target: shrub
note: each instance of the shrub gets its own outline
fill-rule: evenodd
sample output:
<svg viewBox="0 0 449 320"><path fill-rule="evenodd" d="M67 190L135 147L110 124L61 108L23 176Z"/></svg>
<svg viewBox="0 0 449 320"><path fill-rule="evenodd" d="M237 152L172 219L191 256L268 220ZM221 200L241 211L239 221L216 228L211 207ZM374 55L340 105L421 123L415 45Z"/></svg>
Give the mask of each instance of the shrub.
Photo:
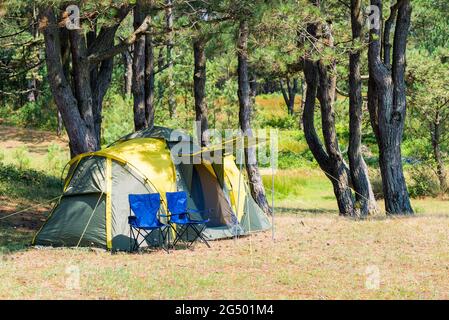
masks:
<svg viewBox="0 0 449 320"><path fill-rule="evenodd" d="M282 129L291 129L295 128L299 126L297 117L287 116L285 117L273 117L268 119L264 119L261 124L262 128L266 127L270 127Z"/></svg>
<svg viewBox="0 0 449 320"><path fill-rule="evenodd" d="M57 178L46 174L46 173L30 169L24 169L22 170L15 166L11 165L6 165L0 164L0 196L5 196L15 198L23 198L35 201L45 201L59 194L61 189L61 181Z"/></svg>
<svg viewBox="0 0 449 320"><path fill-rule="evenodd" d="M414 166L410 168L409 175L411 181L409 189L409 193L412 198L430 196L434 197L441 193L440 185L436 175L429 167L423 165L421 166Z"/></svg>
<svg viewBox="0 0 449 320"><path fill-rule="evenodd" d="M49 170L51 174L57 175L61 172L66 162L67 162L64 155L64 150L58 144L52 143L52 144L48 146L46 158Z"/></svg>
<svg viewBox="0 0 449 320"><path fill-rule="evenodd" d="M28 168L31 162L31 160L29 157L28 149L26 146L23 146L16 148L13 153L13 156L14 158L17 162L19 170L22 170Z"/></svg>
<svg viewBox="0 0 449 320"><path fill-rule="evenodd" d="M10 105L5 105L0 108L0 118L6 119L6 123L10 125L24 127L29 127L47 130L54 130L57 126L56 107L51 96L42 95L36 102L28 102L18 108L15 108Z"/></svg>
<svg viewBox="0 0 449 320"><path fill-rule="evenodd" d="M124 98L118 94L108 94L106 100L105 98L103 113L103 127L104 129L102 133L103 144L108 145L114 142L121 137L133 131L134 126L133 117L132 101L128 98Z"/></svg>

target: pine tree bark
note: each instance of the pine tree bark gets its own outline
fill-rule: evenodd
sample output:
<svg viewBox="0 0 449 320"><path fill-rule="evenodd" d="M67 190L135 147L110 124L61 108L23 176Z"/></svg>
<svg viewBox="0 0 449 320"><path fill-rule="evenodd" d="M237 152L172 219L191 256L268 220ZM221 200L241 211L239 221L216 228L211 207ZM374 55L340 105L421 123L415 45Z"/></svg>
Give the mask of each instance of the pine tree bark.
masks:
<svg viewBox="0 0 449 320"><path fill-rule="evenodd" d="M301 98L300 115L300 119L302 119L302 115L304 111L306 99L307 91L307 83L304 78L303 80L302 78L301 85ZM302 130L303 130L303 122L301 121L299 121L299 129Z"/></svg>
<svg viewBox="0 0 449 320"><path fill-rule="evenodd" d="M173 118L176 116L176 102L174 86L173 69L174 64L173 63L173 57L172 53L174 44L173 41L173 20L174 22L173 14L173 10L172 8L173 4L173 0L165 0L166 9L165 12L166 25L167 39L167 44L166 48L167 52L166 57L167 61L168 83L168 104L170 117Z"/></svg>
<svg viewBox="0 0 449 320"><path fill-rule="evenodd" d="M378 207L374 195L368 175L368 169L361 152L362 134L362 125L363 103L361 73L361 55L360 48L349 54L349 96L350 94L349 109L350 118L349 127L349 145L348 154L351 178L355 193L356 200L358 205L355 208L359 216L365 216L378 211ZM361 10L361 0L351 0L351 16L352 36L354 40L361 39L362 26L363 20Z"/></svg>
<svg viewBox="0 0 449 320"><path fill-rule="evenodd" d="M155 88L155 62L154 47L151 32L145 36L145 115L146 119L147 127L151 128L154 126L155 110L154 96Z"/></svg>
<svg viewBox="0 0 449 320"><path fill-rule="evenodd" d="M241 129L245 137L253 137L253 134L251 126L251 105L250 88L248 66L248 41L249 31L248 22L242 19L239 23L238 37L237 41L238 75L238 87L239 109L239 121ZM252 196L256 202L266 214L271 214L271 209L268 204L265 194L263 183L259 172L256 155L256 151L255 147L245 148L245 158L246 168Z"/></svg>
<svg viewBox="0 0 449 320"><path fill-rule="evenodd" d="M127 49L122 55L123 59L123 63L125 71L124 74L124 92L125 96L130 97L132 94L132 77L133 71L132 73L133 64L133 60L131 54Z"/></svg>
<svg viewBox="0 0 449 320"><path fill-rule="evenodd" d="M153 126L154 124L155 107L154 100L155 80L154 65L155 65L153 40L150 32L139 38L134 44L134 51L132 72L133 76L132 91L134 99L134 126L136 131ZM142 0L139 0L134 9L134 27L136 31L142 24L145 19L148 19L150 13L152 2L148 3Z"/></svg>
<svg viewBox="0 0 449 320"><path fill-rule="evenodd" d="M206 63L207 63L205 50L206 40L203 36L200 36L193 41L194 60L194 77L193 75L194 85L195 111L197 125L199 125L198 136L200 139L201 146L204 147L209 144L208 125L208 117L207 104L205 99L206 79Z"/></svg>
<svg viewBox="0 0 449 320"><path fill-rule="evenodd" d="M99 150L101 143L102 102L111 81L114 55L122 52L123 46L114 46L114 40L115 34L121 22L129 12L129 6L124 5L117 10L116 19L113 24L102 27L97 36L96 28L86 33L82 29L76 30L68 30L58 21L52 6L44 7L40 15L40 24L44 37L49 84L56 104L69 136L69 144L72 157L82 153ZM149 26L145 25L126 42L134 41Z"/></svg>
<svg viewBox="0 0 449 320"><path fill-rule="evenodd" d="M288 114L292 116L294 114L294 110L295 98L298 91L298 81L296 78L291 81L289 77L286 77L285 81L286 85L285 89L284 80L280 78L279 82L284 101L287 107Z"/></svg>
<svg viewBox="0 0 449 320"><path fill-rule="evenodd" d="M449 188L447 179L447 175L445 167L441 150L441 122L439 110L435 114L434 120L431 126L431 139L434 159L435 159L437 171L436 172L439 180L441 193L445 193Z"/></svg>
<svg viewBox="0 0 449 320"><path fill-rule="evenodd" d="M251 66L249 66L250 71L253 71L251 72L249 74L249 81L250 93L251 105L254 106L255 106L256 102L256 97L258 93L258 85L257 76L255 72L254 73L254 69L252 70Z"/></svg>
<svg viewBox="0 0 449 320"><path fill-rule="evenodd" d="M375 115L377 119L371 119L372 123L377 121L377 126L373 128L378 137L379 153L379 164L381 172L386 214L413 214L403 172L401 148L406 111L405 72L406 48L408 31L410 26L411 8L410 0L403 0L398 3L396 24L395 28L391 71L381 58L381 29L372 27L370 31L370 41L368 55L370 77L375 86L371 88L370 94L375 94L376 103L372 103L369 107L377 109L370 111L371 115ZM382 12L382 0L371 0L371 5L378 6Z"/></svg>
<svg viewBox="0 0 449 320"><path fill-rule="evenodd" d="M63 119L70 141L70 147L72 156L82 153L99 150L99 142L95 133L92 112L85 109L90 108L89 99L79 103L73 92L70 84L64 74L61 58L60 34L55 15L52 8L48 7L41 12L41 21L46 24L43 29L45 45L48 78L53 96ZM86 98L85 94L78 84L77 94L81 97ZM78 79L82 78L81 71L73 78ZM75 64L80 62L75 60ZM82 114L83 110L87 114Z"/></svg>
<svg viewBox="0 0 449 320"><path fill-rule="evenodd" d="M134 114L134 123L135 131L141 130L147 127L147 123L145 115L145 46L146 44L145 37L141 37L134 43L133 66L133 80L132 89L134 100L133 108ZM138 1L134 9L133 14L134 19L133 23L135 31L141 25L144 19L145 9L142 1Z"/></svg>
<svg viewBox="0 0 449 320"><path fill-rule="evenodd" d="M36 102L38 97L38 82L34 74L33 74L29 80L28 78L27 89L28 89L27 100L29 102ZM38 9L37 9L35 4L33 4L33 8L31 23L30 32L33 37L34 41L38 38L39 34L37 25L38 21Z"/></svg>
<svg viewBox="0 0 449 320"><path fill-rule="evenodd" d="M350 173L341 153L338 142L335 126L335 117L333 105L335 98L335 88L336 90L334 75L335 63L333 62L327 66L320 60L316 62L306 55L304 62L304 74L307 85L306 99L302 118L305 137L311 151L320 167L332 183L338 206L340 215L351 216L355 215L352 192L350 188ZM330 26L323 27L319 22L308 24L307 30L313 39L318 39L324 36L328 44L332 47L332 40ZM324 147L320 140L316 131L314 121L315 107L316 97L320 103L323 136L324 140ZM313 4L319 7L319 1L314 0Z"/></svg>

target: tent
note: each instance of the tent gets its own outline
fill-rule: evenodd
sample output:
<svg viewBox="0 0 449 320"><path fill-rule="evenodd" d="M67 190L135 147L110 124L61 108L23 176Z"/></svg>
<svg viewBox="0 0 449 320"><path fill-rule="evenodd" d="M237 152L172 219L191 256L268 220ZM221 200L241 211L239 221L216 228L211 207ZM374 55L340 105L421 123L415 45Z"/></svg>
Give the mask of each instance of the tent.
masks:
<svg viewBox="0 0 449 320"><path fill-rule="evenodd" d="M69 168L64 187L63 193L46 221L33 240L33 245L58 246L91 246L114 250L128 250L130 245L128 218L129 212L128 194L160 193L162 200L161 212L166 213L165 192L186 191L189 196L189 207L197 210L212 209L207 216L210 220L204 232L205 237L211 240L242 235L271 228L269 219L251 196L246 178L237 167L233 155L223 155L221 164L213 163L202 157L202 149L192 141L190 136L183 134L174 134L174 131L163 127L156 127L137 132L122 138L110 146L100 151L78 155L69 162ZM149 240L150 244L158 244L159 238L156 232L154 237ZM180 157L187 157L191 161L179 161Z"/></svg>

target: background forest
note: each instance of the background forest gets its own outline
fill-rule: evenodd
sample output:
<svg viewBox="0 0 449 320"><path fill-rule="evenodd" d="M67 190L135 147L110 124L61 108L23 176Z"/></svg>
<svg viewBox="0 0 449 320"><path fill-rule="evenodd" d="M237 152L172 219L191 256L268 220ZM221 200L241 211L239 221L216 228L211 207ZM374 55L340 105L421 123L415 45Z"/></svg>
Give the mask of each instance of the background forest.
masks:
<svg viewBox="0 0 449 320"><path fill-rule="evenodd" d="M152 60L154 66L152 96L154 107L154 124L191 130L195 118L194 61L194 44L201 40L207 65L207 80L204 87L209 127L238 127L238 88L236 44L239 16L244 11L250 16L249 56L255 99L252 121L253 128L273 127L280 130L279 169L298 169L317 166L303 133L301 117L304 109L306 84L302 70L297 61L308 47L297 47L298 33L312 18L331 20L334 49L326 48L327 59L336 59L336 79L335 126L343 156L347 158L349 139L349 64L348 53L360 46L362 54L361 69L362 78L368 76L367 47L366 42L353 42L351 36L350 1L322 1L320 9L305 1L244 2L222 1L175 1L172 7L161 1L149 3L154 35L151 40ZM405 125L402 149L403 160L411 197L442 195L447 189L446 164L448 149L449 98L448 89L449 60L448 41L448 9L445 1L417 1L413 2L412 22L408 39L406 80L408 109ZM1 4L0 97L0 116L3 125L51 131L64 136L64 127L48 83L43 34L39 27L39 9L45 1L8 1ZM134 129L133 114L133 50L134 44L126 50L114 56L109 88L104 94L101 134L101 145L107 145ZM109 26L123 3L119 1L85 2L80 3L83 25L87 31ZM380 196L382 192L378 169L378 149L364 100L364 115L362 125L362 153L369 167L376 195ZM47 170L42 166L36 166L24 148L2 151L1 160L6 163L18 161L19 166ZM69 155L57 145L50 145L47 164L53 174L58 174ZM115 44L120 43L134 31L132 14L127 14L116 29ZM321 132L321 114L316 111L317 132ZM367 96L367 81L363 80L362 95ZM384 5L385 17L389 16L390 7ZM60 8L65 8L70 2L61 2ZM173 11L167 21L167 8Z"/></svg>

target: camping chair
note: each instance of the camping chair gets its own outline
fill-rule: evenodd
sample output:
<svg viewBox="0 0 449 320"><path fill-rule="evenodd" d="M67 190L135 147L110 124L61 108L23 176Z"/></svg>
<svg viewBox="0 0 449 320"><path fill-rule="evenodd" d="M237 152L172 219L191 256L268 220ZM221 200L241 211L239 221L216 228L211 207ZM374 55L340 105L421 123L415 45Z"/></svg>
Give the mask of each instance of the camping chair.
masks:
<svg viewBox="0 0 449 320"><path fill-rule="evenodd" d="M147 241L154 231L159 230L160 232L159 236L165 244L166 240L166 236L164 233L163 228L169 229L169 225L161 223L158 218L158 213L160 209L161 200L159 193L155 193L151 194L141 194L137 195L131 194L129 196L130 212L128 219L129 226L130 224L130 251L135 251L139 249L143 242ZM144 237L139 243L139 236ZM162 244L162 246L168 253L168 245L165 249ZM134 216L130 215L134 212ZM134 241L133 246L131 242Z"/></svg>
<svg viewBox="0 0 449 320"><path fill-rule="evenodd" d="M196 220L191 219L191 213L195 213L210 212L210 210L206 210L200 211L187 208L187 192L167 192L166 195L168 210L169 223L175 232L176 236L172 246L175 246L179 241L183 241L183 237L186 233L186 242L188 247L194 244L198 239L204 243L210 248L210 246L202 233L206 227L206 223L208 223L210 219ZM194 239L190 241L188 235L189 228L193 231ZM172 226L174 225L178 225L183 227L180 232Z"/></svg>

